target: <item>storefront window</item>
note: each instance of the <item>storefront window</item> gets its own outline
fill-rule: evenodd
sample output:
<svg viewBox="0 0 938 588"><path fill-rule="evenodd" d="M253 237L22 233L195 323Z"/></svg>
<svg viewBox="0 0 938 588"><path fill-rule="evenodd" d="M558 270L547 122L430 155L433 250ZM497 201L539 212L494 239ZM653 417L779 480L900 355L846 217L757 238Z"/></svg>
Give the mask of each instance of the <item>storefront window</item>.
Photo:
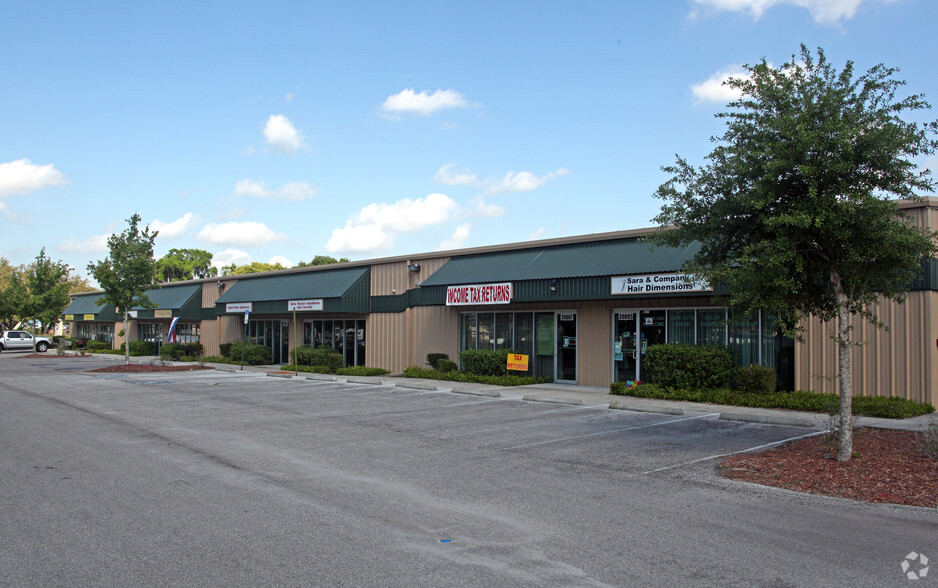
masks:
<svg viewBox="0 0 938 588"><path fill-rule="evenodd" d="M95 337L96 340L108 343L113 345L114 333L114 325L98 325L97 330Z"/></svg>
<svg viewBox="0 0 938 588"><path fill-rule="evenodd" d="M697 312L697 345L726 345L726 313L725 309L699 309Z"/></svg>
<svg viewBox="0 0 938 588"><path fill-rule="evenodd" d="M494 313L478 313L478 339L477 348L488 350L494 349L493 331L494 329Z"/></svg>
<svg viewBox="0 0 938 588"><path fill-rule="evenodd" d="M667 339L668 343L678 343L693 344L695 341L695 309L683 309L681 310L672 310L668 311L667 324Z"/></svg>
<svg viewBox="0 0 938 588"><path fill-rule="evenodd" d="M461 350L473 349L477 349L477 336L478 332L477 315L473 313L462 315L462 333Z"/></svg>
<svg viewBox="0 0 938 588"><path fill-rule="evenodd" d="M499 313L495 315L495 349L513 349L512 326L512 315L509 313Z"/></svg>
<svg viewBox="0 0 938 588"><path fill-rule="evenodd" d="M318 347L331 347L338 353L342 355L347 366L365 366L365 320L306 320L303 326L303 344Z"/></svg>
<svg viewBox="0 0 938 588"><path fill-rule="evenodd" d="M760 361L759 352L760 340L759 316L757 312L749 320L740 322L734 321L729 324L728 333L728 346L735 354L738 364L742 366L753 365L758 365Z"/></svg>
<svg viewBox="0 0 938 588"><path fill-rule="evenodd" d="M94 323L78 323L77 334L77 338L82 339L94 339Z"/></svg>
<svg viewBox="0 0 938 588"><path fill-rule="evenodd" d="M179 343L198 343L200 340L200 325L197 323L178 323L176 327L176 341Z"/></svg>
<svg viewBox="0 0 938 588"><path fill-rule="evenodd" d="M513 348L517 353L531 355L533 348L533 313L514 313L514 335Z"/></svg>

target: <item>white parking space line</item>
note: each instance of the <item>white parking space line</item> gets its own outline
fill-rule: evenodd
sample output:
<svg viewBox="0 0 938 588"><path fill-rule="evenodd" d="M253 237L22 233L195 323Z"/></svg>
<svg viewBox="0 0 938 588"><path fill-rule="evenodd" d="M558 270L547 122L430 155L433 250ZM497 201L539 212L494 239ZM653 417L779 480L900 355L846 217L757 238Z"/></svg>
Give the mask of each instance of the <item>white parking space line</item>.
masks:
<svg viewBox="0 0 938 588"><path fill-rule="evenodd" d="M638 476L652 474L702 462L731 456L743 453L758 451L764 449L789 442L819 435L826 433L826 431L818 431L781 440L732 452L709 456L693 460L642 472L638 474L632 474L632 476Z"/></svg>
<svg viewBox="0 0 938 588"><path fill-rule="evenodd" d="M593 433L550 440L509 447L500 449L503 451L513 450L578 439L630 431L693 420L711 417L718 417L720 413L711 413L707 414L643 425Z"/></svg>

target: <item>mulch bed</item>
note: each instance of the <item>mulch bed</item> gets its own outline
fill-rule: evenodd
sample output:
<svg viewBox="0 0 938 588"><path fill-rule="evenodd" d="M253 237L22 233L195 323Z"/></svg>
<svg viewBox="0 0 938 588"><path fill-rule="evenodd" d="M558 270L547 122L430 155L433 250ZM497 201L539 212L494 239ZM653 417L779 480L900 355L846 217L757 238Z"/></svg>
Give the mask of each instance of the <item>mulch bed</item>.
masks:
<svg viewBox="0 0 938 588"><path fill-rule="evenodd" d="M825 443L823 436L793 442L774 449L755 454L742 454L730 457L720 464L722 477L804 492L877 503L889 503L938 508L938 459L926 457L919 444L922 433L907 431L867 428L855 430L854 451L857 456L846 462L835 461L836 450Z"/></svg>
<svg viewBox="0 0 938 588"><path fill-rule="evenodd" d="M196 365L186 366L166 366L143 364L135 364L124 364L106 367L93 370L89 370L89 372L120 373L139 373L162 372L173 372L214 369L209 367Z"/></svg>

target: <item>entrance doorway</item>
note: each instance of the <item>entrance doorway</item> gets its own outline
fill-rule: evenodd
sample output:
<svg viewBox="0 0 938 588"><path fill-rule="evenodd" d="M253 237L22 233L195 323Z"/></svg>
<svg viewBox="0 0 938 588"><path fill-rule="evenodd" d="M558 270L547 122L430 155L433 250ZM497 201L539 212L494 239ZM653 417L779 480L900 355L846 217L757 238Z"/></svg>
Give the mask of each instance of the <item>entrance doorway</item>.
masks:
<svg viewBox="0 0 938 588"><path fill-rule="evenodd" d="M666 310L646 310L626 312L615 312L614 317L614 340L613 344L614 360L614 381L640 380L642 376L642 361L647 352L649 346L666 342Z"/></svg>
<svg viewBox="0 0 938 588"><path fill-rule="evenodd" d="M556 330L557 334L556 341L557 348L556 355L555 381L575 384L577 379L577 316L575 312L569 313L557 313Z"/></svg>

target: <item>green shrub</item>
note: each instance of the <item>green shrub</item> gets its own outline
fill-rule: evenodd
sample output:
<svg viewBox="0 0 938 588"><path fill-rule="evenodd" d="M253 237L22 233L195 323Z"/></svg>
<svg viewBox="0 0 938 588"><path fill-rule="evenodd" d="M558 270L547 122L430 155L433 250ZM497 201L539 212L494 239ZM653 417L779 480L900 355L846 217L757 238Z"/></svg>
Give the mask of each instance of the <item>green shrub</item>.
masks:
<svg viewBox="0 0 938 588"><path fill-rule="evenodd" d="M152 342L139 340L129 342L129 356L147 356L154 355L154 346ZM125 343L121 343L119 351L121 355L125 353Z"/></svg>
<svg viewBox="0 0 938 588"><path fill-rule="evenodd" d="M202 345L199 343L168 343L160 346L160 357L165 360L179 361L183 357L197 357L202 355Z"/></svg>
<svg viewBox="0 0 938 588"><path fill-rule="evenodd" d="M338 375L355 376L379 376L389 374L388 370L377 368L361 366L350 366L337 369L335 373Z"/></svg>
<svg viewBox="0 0 938 588"><path fill-rule="evenodd" d="M86 344L86 349L89 351L100 351L112 349L112 345L108 342L95 340L88 340Z"/></svg>
<svg viewBox="0 0 938 588"><path fill-rule="evenodd" d="M316 366L321 366L329 368L329 373L334 373L340 368L344 367L344 357L340 354L330 347L322 347L316 348L309 346L304 346L294 349L291 353L295 355L295 363L299 365Z"/></svg>
<svg viewBox="0 0 938 588"><path fill-rule="evenodd" d="M674 344L650 345L643 360L643 373L647 381L667 388L688 389L710 389L724 387L732 380L736 367L732 353L724 347L708 345Z"/></svg>
<svg viewBox="0 0 938 588"><path fill-rule="evenodd" d="M453 372L458 371L458 364L446 358L441 358L437 363L436 369L442 372Z"/></svg>
<svg viewBox="0 0 938 588"><path fill-rule="evenodd" d="M738 390L743 393L770 394L776 392L776 373L773 368L762 366L753 365L739 368L738 373Z"/></svg>
<svg viewBox="0 0 938 588"><path fill-rule="evenodd" d="M226 358L230 358L230 350L233 343L221 343L219 347L221 357Z"/></svg>
<svg viewBox="0 0 938 588"><path fill-rule="evenodd" d="M494 376L477 375L459 371L452 371L446 372L438 370L427 370L414 366L406 368L404 375L409 378L419 378L472 383L480 383L501 386L514 386L529 385L552 382L551 378L512 375Z"/></svg>
<svg viewBox="0 0 938 588"><path fill-rule="evenodd" d="M462 371L470 374L482 376L505 376L507 373L507 357L513 351L504 349L502 350L466 350L459 353Z"/></svg>
<svg viewBox="0 0 938 588"><path fill-rule="evenodd" d="M230 354L231 359L239 363L241 362L243 349L243 362L249 365L265 365L271 363L271 349L264 345L248 342L244 343L240 342L231 343Z"/></svg>
<svg viewBox="0 0 938 588"><path fill-rule="evenodd" d="M285 371L292 371L309 373L330 374L334 373L326 366L320 366L296 365L293 364L281 366L281 369Z"/></svg>
<svg viewBox="0 0 938 588"><path fill-rule="evenodd" d="M448 361L448 354L442 353L429 353L427 356L427 365L429 365L431 369L439 369L439 361L444 359Z"/></svg>
<svg viewBox="0 0 938 588"><path fill-rule="evenodd" d="M784 392L775 392L768 394L745 393L724 388L705 390L675 389L653 384L644 384L628 388L624 382L618 382L611 385L611 394L647 398L763 408L783 409L821 413L829 413L838 406L839 398L838 394L820 394L806 391ZM869 417L901 419L931 413L936 410L932 405L894 397L853 397L852 402L852 413Z"/></svg>

